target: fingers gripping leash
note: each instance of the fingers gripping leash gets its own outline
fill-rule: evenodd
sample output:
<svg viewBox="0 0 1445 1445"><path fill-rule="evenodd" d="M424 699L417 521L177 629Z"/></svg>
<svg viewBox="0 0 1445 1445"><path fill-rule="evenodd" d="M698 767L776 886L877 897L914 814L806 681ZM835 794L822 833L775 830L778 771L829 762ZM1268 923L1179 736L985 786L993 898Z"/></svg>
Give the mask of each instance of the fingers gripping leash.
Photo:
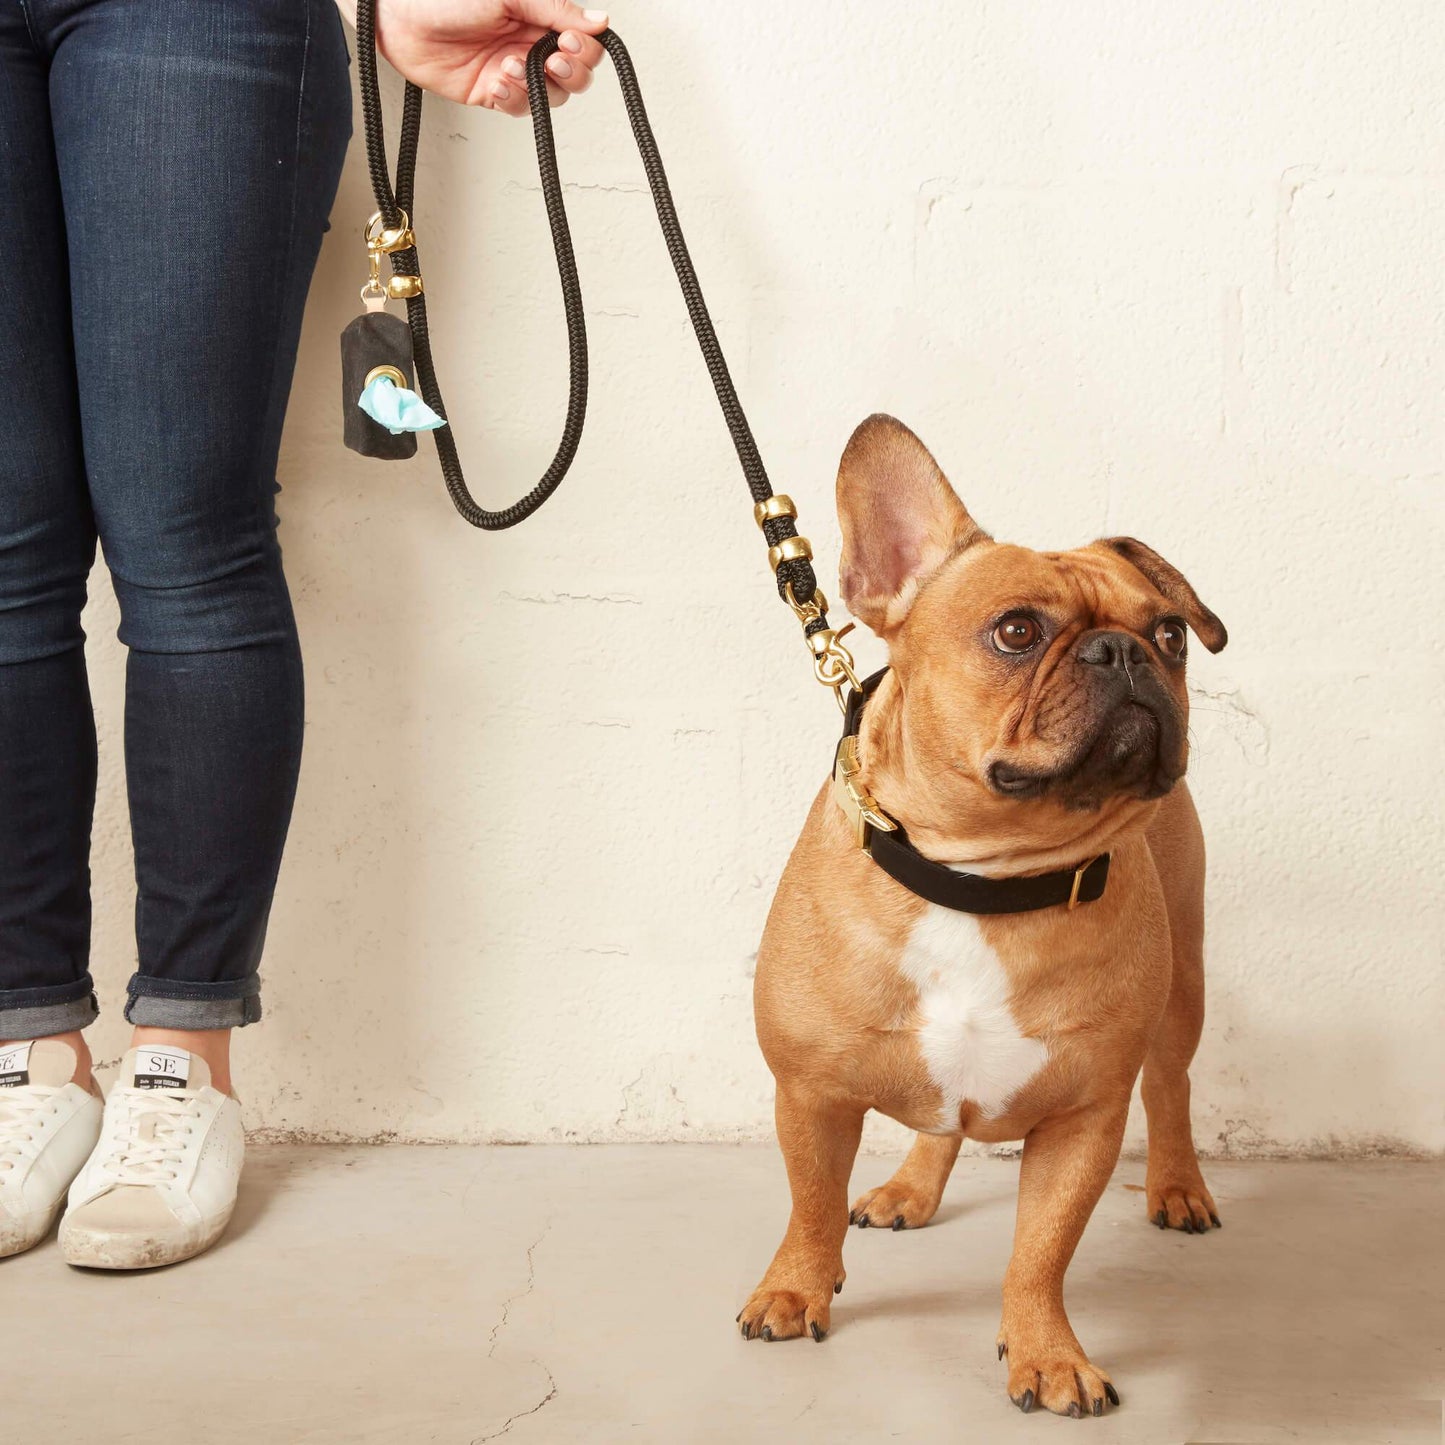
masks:
<svg viewBox="0 0 1445 1445"><path fill-rule="evenodd" d="M778 590L801 624L818 681L830 688L843 708L845 686L859 687L852 657L842 640L852 625L836 631L828 626L827 601L816 582L809 540L796 532L796 508L789 497L774 492L732 380L689 253L629 53L618 35L609 29L597 37L611 57L662 230L696 336L750 492ZM414 228L415 172L423 92L409 81L405 88L394 187L388 166L378 80L375 26L376 0L359 0L357 8L358 66L369 171L377 209L366 230L371 273L363 293L370 308L397 298L405 302L418 390L427 408L444 420L447 416L432 358L424 287ZM465 481L452 428L441 424L434 434L445 486L458 512L472 526L495 532L523 522L553 494L572 465L584 429L588 387L588 353L584 309L559 172L544 66L558 47L558 34L549 31L530 48L526 73L540 178L560 279L568 334L569 394L561 438L551 462L530 492L509 506L493 512L477 504ZM378 271L382 254L389 260L392 275L383 282Z"/></svg>

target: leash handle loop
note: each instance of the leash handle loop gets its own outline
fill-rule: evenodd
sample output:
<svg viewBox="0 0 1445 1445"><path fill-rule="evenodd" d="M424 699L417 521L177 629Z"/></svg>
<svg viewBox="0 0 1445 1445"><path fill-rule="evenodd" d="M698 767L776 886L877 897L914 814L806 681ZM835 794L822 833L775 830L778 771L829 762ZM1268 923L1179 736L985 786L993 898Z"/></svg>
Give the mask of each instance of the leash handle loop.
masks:
<svg viewBox="0 0 1445 1445"><path fill-rule="evenodd" d="M669 255L768 547L778 592L797 615L817 664L815 671L842 702L842 684L852 677L852 659L826 621L826 600L818 587L806 539L798 536L792 504L768 506L773 489L733 382L690 255L630 55L617 33L609 29L596 37L611 57ZM552 495L572 465L584 429L588 390L588 350L583 302L560 177L544 65L558 47L559 34L548 31L529 49L526 74L540 180L556 258L568 333L569 391L562 433L552 461L531 491L508 507L493 511L479 505L466 485L451 426L433 432L445 485L458 512L469 524L484 530L503 530L524 521ZM394 276L417 278L413 286L404 286L419 392L427 404L444 419L448 415L435 373L415 235L407 223L414 215L415 172L423 91L406 82L394 187L387 162L376 59L375 0L357 0L358 66L369 173L382 224L411 243L388 253Z"/></svg>

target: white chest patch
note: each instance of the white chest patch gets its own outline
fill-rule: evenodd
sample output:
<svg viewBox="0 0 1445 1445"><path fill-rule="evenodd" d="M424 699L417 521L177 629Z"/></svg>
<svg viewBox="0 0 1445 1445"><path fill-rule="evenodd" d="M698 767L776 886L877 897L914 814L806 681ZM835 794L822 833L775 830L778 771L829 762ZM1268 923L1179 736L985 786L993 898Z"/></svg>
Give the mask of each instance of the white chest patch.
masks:
<svg viewBox="0 0 1445 1445"><path fill-rule="evenodd" d="M1049 1054L1043 1041L1021 1035L1009 1007L1009 985L1003 966L972 915L930 904L913 928L900 961L902 972L919 988L919 1046L932 1080L943 1094L941 1126L956 1129L960 1104L968 1100L987 1116L1002 1114L1012 1096L1043 1067Z"/></svg>

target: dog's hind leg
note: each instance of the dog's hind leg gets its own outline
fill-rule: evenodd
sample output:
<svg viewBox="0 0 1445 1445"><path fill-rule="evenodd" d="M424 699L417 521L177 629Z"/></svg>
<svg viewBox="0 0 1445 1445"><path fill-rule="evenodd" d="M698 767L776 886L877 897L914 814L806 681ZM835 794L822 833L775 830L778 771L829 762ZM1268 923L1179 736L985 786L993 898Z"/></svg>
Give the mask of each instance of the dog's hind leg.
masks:
<svg viewBox="0 0 1445 1445"><path fill-rule="evenodd" d="M1148 1121L1147 1208L1150 1221L1160 1226L1201 1234L1220 1224L1217 1207L1203 1179L1192 1138L1189 1067L1201 1035L1204 1015L1203 918L1204 849L1202 834L1192 801L1181 785L1167 798L1148 834L1168 906L1172 945L1172 980L1165 1011L1145 1058L1141 1090Z"/></svg>
<svg viewBox="0 0 1445 1445"><path fill-rule="evenodd" d="M744 1338L774 1341L808 1334L820 1342L829 1329L831 1300L843 1284L842 1246L848 1230L847 1186L861 1135L864 1110L852 1104L822 1099L799 1090L786 1090L780 1083L776 1103L777 1132L787 1168L793 1206L786 1234L764 1277L737 1317Z"/></svg>
<svg viewBox="0 0 1445 1445"><path fill-rule="evenodd" d="M886 1184L863 1193L855 1202L849 1215L849 1222L861 1227L889 1228L895 1230L922 1227L935 1214L961 1146L962 1135L936 1135L919 1133L903 1163Z"/></svg>

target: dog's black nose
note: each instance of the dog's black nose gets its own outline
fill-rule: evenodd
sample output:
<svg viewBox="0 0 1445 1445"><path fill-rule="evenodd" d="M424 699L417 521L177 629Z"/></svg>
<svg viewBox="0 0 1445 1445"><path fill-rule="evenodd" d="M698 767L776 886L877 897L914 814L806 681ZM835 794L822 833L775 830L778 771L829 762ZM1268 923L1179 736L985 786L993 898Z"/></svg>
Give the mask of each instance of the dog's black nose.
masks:
<svg viewBox="0 0 1445 1445"><path fill-rule="evenodd" d="M1087 635L1077 647L1076 656L1081 663L1123 670L1126 666L1144 663L1147 659L1144 649L1138 640L1123 632L1099 630Z"/></svg>

